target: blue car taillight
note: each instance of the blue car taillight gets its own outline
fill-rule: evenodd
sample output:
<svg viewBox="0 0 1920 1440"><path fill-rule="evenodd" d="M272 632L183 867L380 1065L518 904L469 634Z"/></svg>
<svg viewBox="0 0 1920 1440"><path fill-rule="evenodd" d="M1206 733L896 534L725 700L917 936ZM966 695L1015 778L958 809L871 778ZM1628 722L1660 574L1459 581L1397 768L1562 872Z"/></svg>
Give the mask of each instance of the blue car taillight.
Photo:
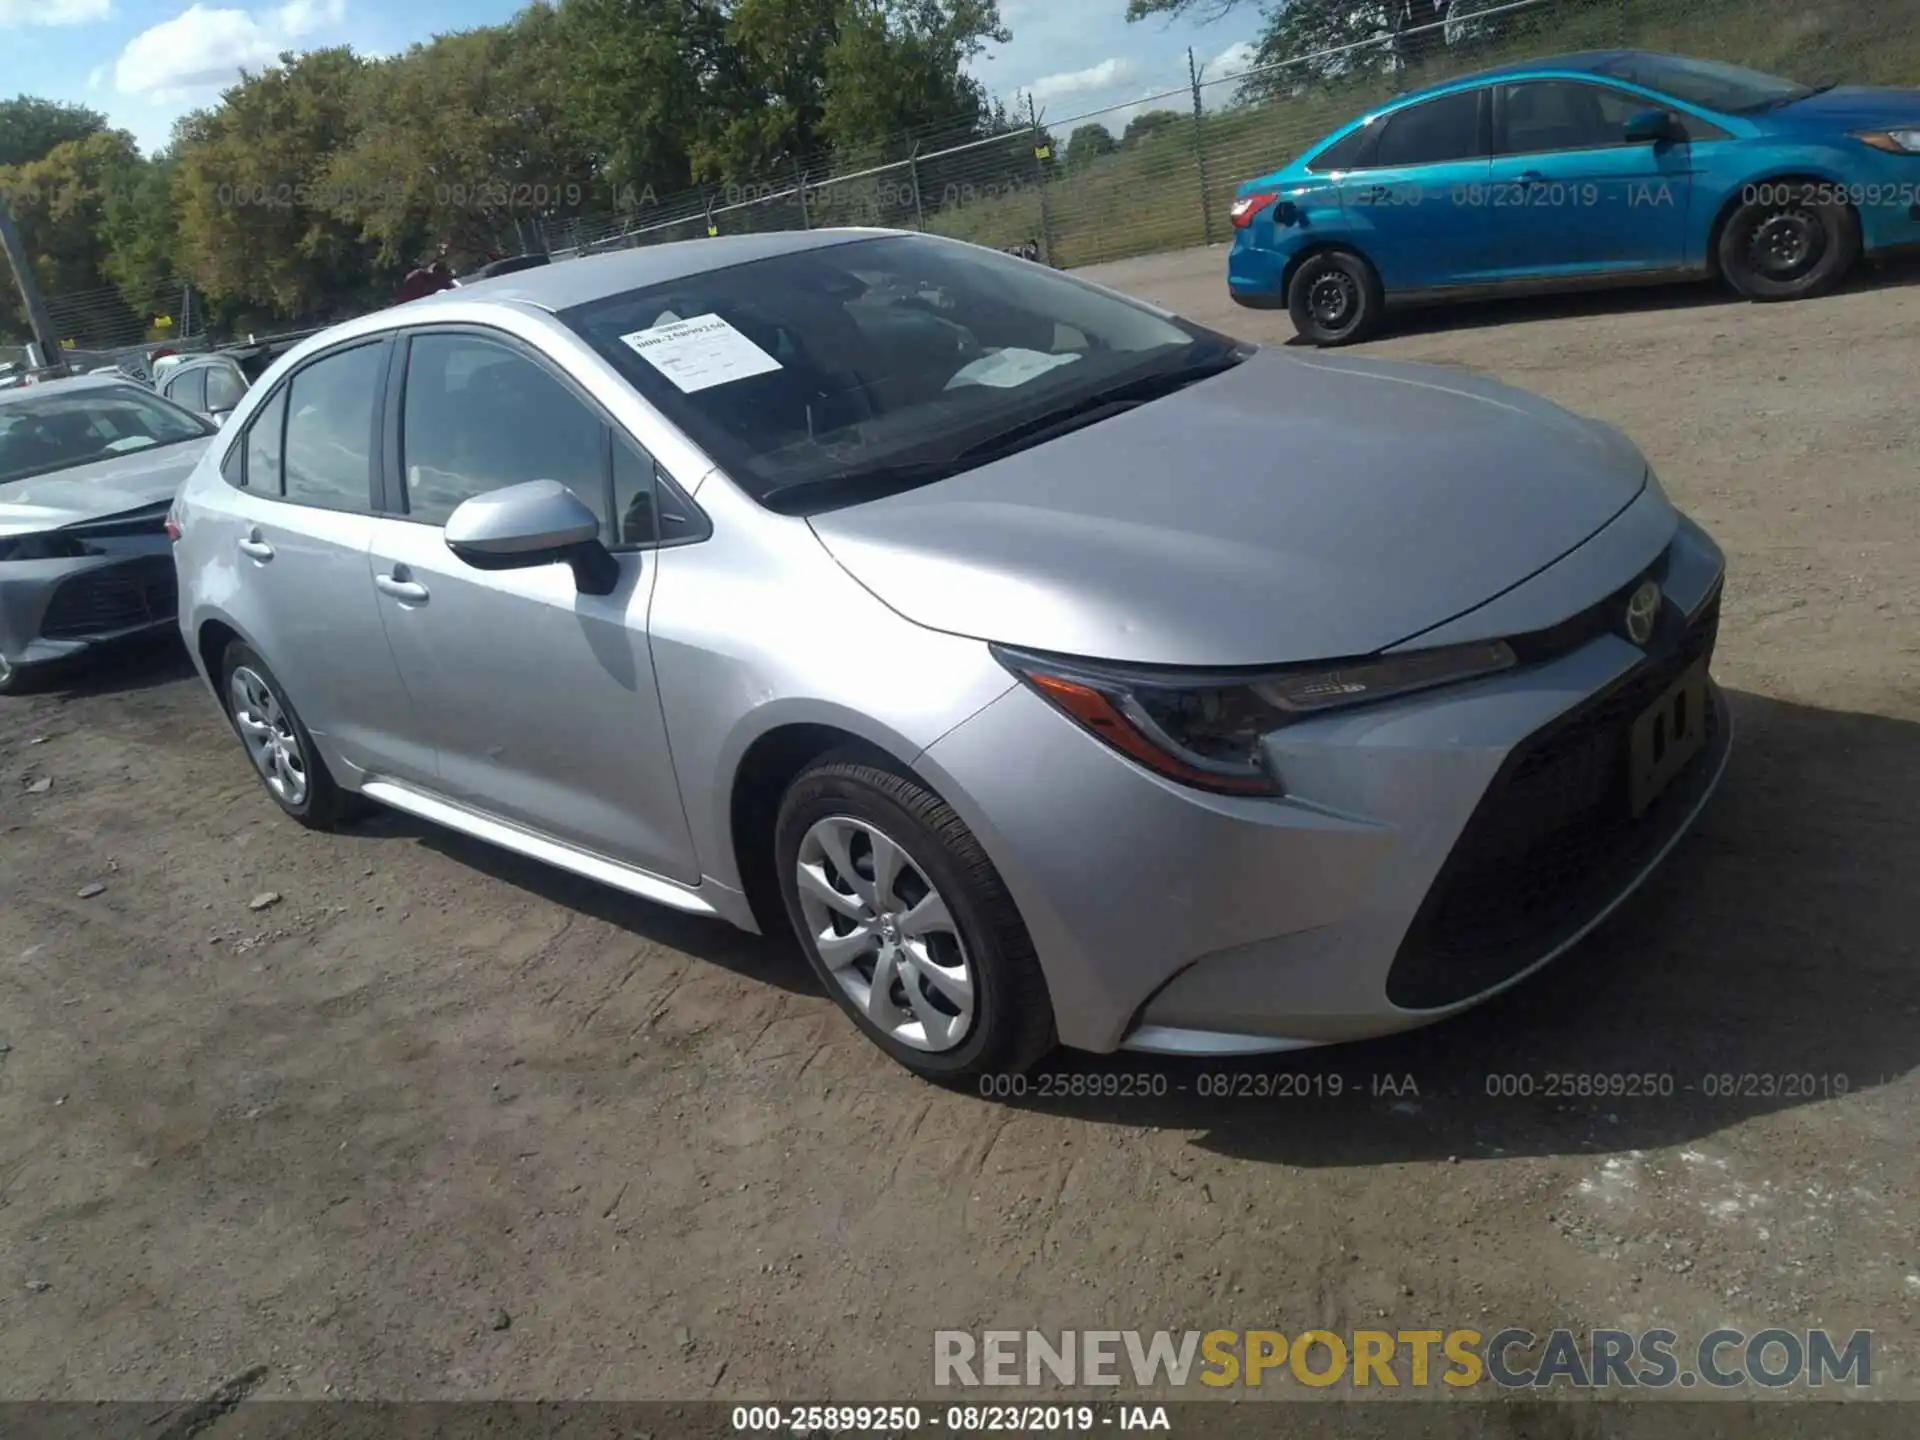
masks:
<svg viewBox="0 0 1920 1440"><path fill-rule="evenodd" d="M1249 225L1262 209L1276 201L1280 197L1275 193L1262 193L1235 198L1230 210L1230 219L1234 229L1244 229Z"/></svg>

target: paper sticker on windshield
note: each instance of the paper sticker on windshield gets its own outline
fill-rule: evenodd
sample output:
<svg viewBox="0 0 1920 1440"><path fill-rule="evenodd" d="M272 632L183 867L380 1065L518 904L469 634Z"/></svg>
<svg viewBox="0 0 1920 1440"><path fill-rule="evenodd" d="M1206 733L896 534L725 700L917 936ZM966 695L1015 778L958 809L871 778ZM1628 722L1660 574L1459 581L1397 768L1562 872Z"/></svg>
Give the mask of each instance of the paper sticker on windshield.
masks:
<svg viewBox="0 0 1920 1440"><path fill-rule="evenodd" d="M1054 354L1019 348L1006 348L969 363L954 374L945 388L950 389L971 385L983 385L995 388L1013 388L1049 371L1080 359L1076 353Z"/></svg>
<svg viewBox="0 0 1920 1440"><path fill-rule="evenodd" d="M718 385L781 369L780 363L717 314L708 314L677 320L621 336L622 341L674 383L684 393L693 393Z"/></svg>

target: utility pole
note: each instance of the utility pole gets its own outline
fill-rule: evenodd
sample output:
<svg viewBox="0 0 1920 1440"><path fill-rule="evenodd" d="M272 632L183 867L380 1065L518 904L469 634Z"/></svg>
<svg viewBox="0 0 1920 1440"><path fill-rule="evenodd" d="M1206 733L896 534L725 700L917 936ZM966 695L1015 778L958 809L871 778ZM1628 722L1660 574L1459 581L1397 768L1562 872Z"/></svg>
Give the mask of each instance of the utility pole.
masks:
<svg viewBox="0 0 1920 1440"><path fill-rule="evenodd" d="M41 352L42 363L60 373L66 370L64 354L38 288L37 279L15 226L5 197L0 194L0 243L10 263L29 323Z"/></svg>
<svg viewBox="0 0 1920 1440"><path fill-rule="evenodd" d="M1195 148L1203 226L1204 243L1209 246L1215 244L1205 137L1205 116L1201 85L1202 68L1196 60L1193 49L1188 47L1189 72Z"/></svg>

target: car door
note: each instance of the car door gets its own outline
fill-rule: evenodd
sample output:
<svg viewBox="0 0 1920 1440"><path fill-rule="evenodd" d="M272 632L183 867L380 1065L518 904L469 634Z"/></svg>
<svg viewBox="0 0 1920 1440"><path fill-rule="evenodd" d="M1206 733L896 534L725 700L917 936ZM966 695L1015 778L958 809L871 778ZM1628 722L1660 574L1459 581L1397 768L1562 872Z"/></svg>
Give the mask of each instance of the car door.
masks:
<svg viewBox="0 0 1920 1440"><path fill-rule="evenodd" d="M300 366L251 417L226 458L223 473L234 490L217 523L224 532L215 543L232 546L234 582L226 607L281 682L314 736L334 754L361 769L429 782L434 774L433 756L391 655L374 590L368 552L375 521L377 429L390 344L383 338L346 343Z"/></svg>
<svg viewBox="0 0 1920 1440"><path fill-rule="evenodd" d="M388 515L374 526L374 573L393 654L436 747L440 791L447 797L606 858L689 884L700 877L668 747L646 628L657 508L652 465L549 360L514 338L475 328L415 331L403 343L392 398ZM619 560L620 581L608 596L581 594L567 565L482 572L455 558L441 528L455 507L470 496L533 479L560 480L602 518L604 538ZM615 497L617 467L625 488Z"/></svg>
<svg viewBox="0 0 1920 1440"><path fill-rule="evenodd" d="M1487 183L1489 169L1490 123L1484 87L1452 92L1394 111L1366 128L1377 132L1361 149L1355 167L1339 178L1340 205L1353 240L1374 265L1387 292L1436 288L1468 282L1484 268L1487 246L1482 217L1459 199Z"/></svg>
<svg viewBox="0 0 1920 1440"><path fill-rule="evenodd" d="M1648 99L1601 84L1569 79L1517 81L1495 87L1495 150L1488 200L1512 244L1508 275L1513 278L1676 269L1686 262L1687 212L1690 199L1692 166L1689 145L1682 132L1661 143L1627 140L1624 127L1636 115L1656 107Z"/></svg>

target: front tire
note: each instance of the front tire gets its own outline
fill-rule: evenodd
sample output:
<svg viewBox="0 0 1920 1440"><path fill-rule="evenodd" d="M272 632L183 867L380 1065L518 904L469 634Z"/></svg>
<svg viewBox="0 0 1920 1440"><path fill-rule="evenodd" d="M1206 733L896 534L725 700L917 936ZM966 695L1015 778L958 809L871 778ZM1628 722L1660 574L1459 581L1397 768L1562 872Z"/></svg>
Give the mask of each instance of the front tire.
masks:
<svg viewBox="0 0 1920 1440"><path fill-rule="evenodd" d="M942 1084L966 1084L995 1073L1022 1073L1057 1045L1051 1001L1030 938L1008 891L974 836L947 804L909 775L862 753L842 751L825 757L798 777L783 798L776 822L774 850L782 894L794 930L828 993L874 1043L915 1074Z"/></svg>
<svg viewBox="0 0 1920 1440"><path fill-rule="evenodd" d="M354 799L336 784L296 711L264 661L248 645L237 641L226 648L220 667L222 700L231 723L268 794L284 812L303 825L316 830L329 830L352 813Z"/></svg>
<svg viewBox="0 0 1920 1440"><path fill-rule="evenodd" d="M1716 254L1724 278L1739 294L1753 301L1772 302L1809 298L1831 290L1841 283L1857 262L1862 247L1858 217L1848 205L1821 199L1820 187L1810 182L1779 182L1749 187L1753 197L1736 208L1721 231Z"/></svg>
<svg viewBox="0 0 1920 1440"><path fill-rule="evenodd" d="M1288 310L1300 336L1318 347L1344 346L1365 338L1378 326L1384 306L1382 287L1374 268L1360 255L1343 249L1316 252L1300 263L1287 288Z"/></svg>

